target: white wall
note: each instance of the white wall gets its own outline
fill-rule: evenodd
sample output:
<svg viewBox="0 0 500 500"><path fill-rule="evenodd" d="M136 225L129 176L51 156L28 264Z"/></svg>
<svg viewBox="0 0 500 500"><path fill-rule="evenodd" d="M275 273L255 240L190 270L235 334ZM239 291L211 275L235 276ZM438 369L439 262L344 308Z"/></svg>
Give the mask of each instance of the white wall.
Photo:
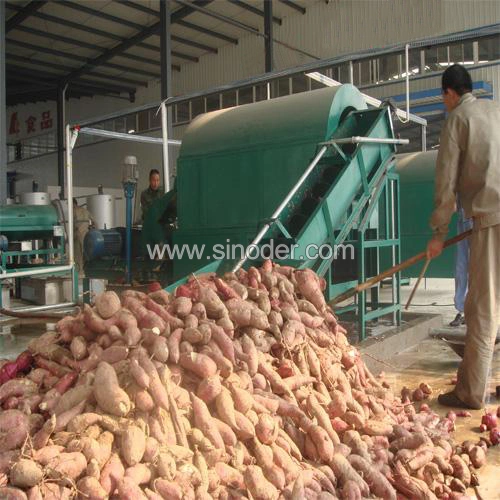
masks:
<svg viewBox="0 0 500 500"><path fill-rule="evenodd" d="M274 26L274 38L313 54L321 59L369 48L472 28L500 21L500 0L337 0L327 3L322 0L309 3L305 16L293 11L283 17L283 24ZM198 63L183 64L180 72L173 72L173 94L177 95L260 74L264 72L264 53L263 38L243 33L237 45L226 45L219 49L219 53L203 55ZM121 176L120 163L124 156L130 154L137 156L140 170L139 191L147 185L147 174L151 168L161 168L161 147L154 145L111 141L76 149L74 156L74 184L83 187L94 187L101 184L107 187L119 187ZM119 109L124 109L159 99L159 84L151 81L147 88L139 89L134 105L125 100L100 97L69 100L67 107L67 119L72 123ZM57 158L55 154L10 164L9 168L32 175L41 187L57 184ZM275 45L275 69L290 67L312 61L307 57L280 45ZM37 112L50 107L55 118L55 103L48 102L8 108L8 113L15 110L24 115L32 110ZM485 70L480 79L493 80L497 93L499 88L499 75L497 70ZM18 191L31 190L31 178L18 183ZM185 127L174 127L175 138L181 138ZM419 82L412 83L412 90L418 90ZM391 95L397 94L395 85L390 91Z"/></svg>

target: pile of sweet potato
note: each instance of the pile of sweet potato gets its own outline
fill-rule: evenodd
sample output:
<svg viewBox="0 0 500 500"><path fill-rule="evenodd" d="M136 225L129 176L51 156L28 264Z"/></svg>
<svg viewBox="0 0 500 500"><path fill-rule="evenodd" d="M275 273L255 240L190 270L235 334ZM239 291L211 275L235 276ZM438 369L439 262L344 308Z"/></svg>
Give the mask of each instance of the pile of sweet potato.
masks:
<svg viewBox="0 0 500 500"><path fill-rule="evenodd" d="M219 277L209 275L194 277L172 295L162 290L147 294L128 290L119 297L112 291L97 296L94 307L86 306L77 317L67 317L29 346L35 366L24 378L13 379L0 386L0 498L27 499L89 498L154 499L330 499L463 498L466 490L476 479L472 470L485 462L484 446L468 442L458 449L450 439L453 421L441 418L425 407L419 413L409 400L396 397L381 378L375 378L364 365L357 349L350 344L323 296L324 282L310 270L296 270L266 262L261 267Z"/></svg>

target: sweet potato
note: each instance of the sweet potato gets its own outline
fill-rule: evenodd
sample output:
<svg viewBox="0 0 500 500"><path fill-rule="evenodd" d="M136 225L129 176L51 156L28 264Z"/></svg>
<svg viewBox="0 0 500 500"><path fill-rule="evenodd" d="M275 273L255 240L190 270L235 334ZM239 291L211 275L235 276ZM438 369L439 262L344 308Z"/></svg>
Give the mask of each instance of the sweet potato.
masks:
<svg viewBox="0 0 500 500"><path fill-rule="evenodd" d="M203 432L203 433L216 448L224 450L224 442L218 430L214 424L212 417L205 403L200 399L191 393L191 397L193 412L195 426Z"/></svg>
<svg viewBox="0 0 500 500"><path fill-rule="evenodd" d="M349 455L348 460L353 467L359 472L370 488L370 491L380 498L391 500L396 500L397 497L396 492L385 476L381 473L369 462L363 458L357 455Z"/></svg>
<svg viewBox="0 0 500 500"><path fill-rule="evenodd" d="M121 436L121 453L125 461L129 466L133 466L141 462L143 456L145 451L146 441L146 437L143 431L138 427L134 425L129 425L124 431Z"/></svg>
<svg viewBox="0 0 500 500"><path fill-rule="evenodd" d="M453 476L463 482L466 487L469 487L471 480L471 473L468 467L464 461L461 457L457 455L453 455L450 460L450 464L453 469Z"/></svg>
<svg viewBox="0 0 500 500"><path fill-rule="evenodd" d="M173 481L169 481L163 478L159 478L154 480L153 485L154 489L160 494L163 499L182 500L183 494L181 487Z"/></svg>
<svg viewBox="0 0 500 500"><path fill-rule="evenodd" d="M12 450L21 446L29 434L30 427L28 416L16 409L0 412L0 452Z"/></svg>
<svg viewBox="0 0 500 500"><path fill-rule="evenodd" d="M220 380L220 376L217 374L203 379L198 386L197 392L197 396L202 399L205 403L210 404L221 393L222 389Z"/></svg>
<svg viewBox="0 0 500 500"><path fill-rule="evenodd" d="M99 481L101 485L107 494L111 494L118 486L118 485L124 476L125 471L122 462L117 454L113 454L103 468L100 477Z"/></svg>
<svg viewBox="0 0 500 500"><path fill-rule="evenodd" d="M181 366L186 369L192 372L201 378L209 377L215 375L217 371L217 366L213 360L207 356L203 354L193 352L188 354L186 353L181 354L179 360Z"/></svg>
<svg viewBox="0 0 500 500"><path fill-rule="evenodd" d="M127 394L119 385L116 373L112 366L104 362L100 362L96 370L93 393L98 404L103 410L112 415L119 416L123 416L127 415L131 408L130 400Z"/></svg>
<svg viewBox="0 0 500 500"><path fill-rule="evenodd" d="M84 455L79 452L71 452L69 453L62 453L50 460L45 470L49 478L56 479L69 478L76 481L85 471L87 466L87 462Z"/></svg>
<svg viewBox="0 0 500 500"><path fill-rule="evenodd" d="M89 498L91 500L104 500L107 498L107 494L100 484L98 479L94 477L85 476L78 481L77 486L78 490L85 498Z"/></svg>
<svg viewBox="0 0 500 500"><path fill-rule="evenodd" d="M139 486L135 483L133 479L129 477L123 477L123 479L119 482L118 487L118 494L120 499L125 500L146 500L147 498Z"/></svg>
<svg viewBox="0 0 500 500"><path fill-rule="evenodd" d="M96 296L95 301L95 307L98 314L104 319L110 318L119 311L121 307L121 303L119 297L115 292L111 291L107 291Z"/></svg>
<svg viewBox="0 0 500 500"><path fill-rule="evenodd" d="M56 404L52 412L57 416L69 410L77 405L83 401L87 401L93 392L92 387L81 385L70 389L66 392L58 399ZM44 409L41 405L41 409Z"/></svg>
<svg viewBox="0 0 500 500"><path fill-rule="evenodd" d="M28 498L25 492L21 489L16 488L8 486L0 486L0 498L7 500L27 500Z"/></svg>
<svg viewBox="0 0 500 500"><path fill-rule="evenodd" d="M0 403L13 396L18 397L24 397L33 394L37 392L38 388L37 384L31 380L27 379L13 379L9 380L0 386Z"/></svg>
<svg viewBox="0 0 500 500"><path fill-rule="evenodd" d="M369 492L369 487L362 477L358 474L345 457L338 453L335 453L329 464L338 480L340 485L343 486L348 481L352 481L356 484L363 496L368 496Z"/></svg>
<svg viewBox="0 0 500 500"><path fill-rule="evenodd" d="M253 497L253 498L261 500L276 500L279 496L278 490L266 479L260 467L253 465L249 465L245 470L243 476L245 485Z"/></svg>

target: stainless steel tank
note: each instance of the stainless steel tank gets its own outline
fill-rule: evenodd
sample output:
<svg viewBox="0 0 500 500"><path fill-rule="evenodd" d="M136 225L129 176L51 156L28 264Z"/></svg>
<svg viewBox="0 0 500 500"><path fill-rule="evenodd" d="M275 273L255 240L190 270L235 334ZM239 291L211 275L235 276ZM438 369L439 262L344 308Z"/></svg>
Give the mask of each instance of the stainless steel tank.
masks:
<svg viewBox="0 0 500 500"><path fill-rule="evenodd" d="M26 192L20 194L20 203L24 205L51 205L51 199L49 193L43 192Z"/></svg>
<svg viewBox="0 0 500 500"><path fill-rule="evenodd" d="M87 208L95 222L95 227L98 229L110 229L115 227L115 215L114 198L112 195L104 194L97 194L93 195L87 196Z"/></svg>

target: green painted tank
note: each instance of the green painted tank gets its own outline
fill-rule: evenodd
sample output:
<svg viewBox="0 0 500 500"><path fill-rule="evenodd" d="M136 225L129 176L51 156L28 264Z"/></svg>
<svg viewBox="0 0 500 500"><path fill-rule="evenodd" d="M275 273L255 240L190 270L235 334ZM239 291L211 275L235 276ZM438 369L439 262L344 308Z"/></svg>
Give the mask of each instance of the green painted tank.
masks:
<svg viewBox="0 0 500 500"><path fill-rule="evenodd" d="M58 224L58 219L57 212L54 206L50 205L10 205L0 206L0 234L5 235L9 241L31 240L49 238L53 236L53 227Z"/></svg>
<svg viewBox="0 0 500 500"><path fill-rule="evenodd" d="M360 92L353 85L343 85L222 110L201 115L188 128L184 136L177 164L177 199L178 227L173 236L174 243L191 245L198 244L211 248L216 244L228 243L247 245L254 237L264 222L274 211L298 179L314 156L320 142L327 140L337 128L341 120L352 110L366 108L366 104ZM174 278L185 276L207 262L193 257L174 260Z"/></svg>
<svg viewBox="0 0 500 500"><path fill-rule="evenodd" d="M434 205L434 188L435 168L437 156L437 151L429 151L399 155L396 164L396 169L400 177L401 246L402 254L402 261L424 250L432 234L429 224ZM443 252L439 258L432 261L426 273L426 277L443 278L454 278L454 268L455 248L451 247ZM414 266L403 272L404 277L417 277L420 271L420 266ZM456 216L453 216L448 237L456 235Z"/></svg>

